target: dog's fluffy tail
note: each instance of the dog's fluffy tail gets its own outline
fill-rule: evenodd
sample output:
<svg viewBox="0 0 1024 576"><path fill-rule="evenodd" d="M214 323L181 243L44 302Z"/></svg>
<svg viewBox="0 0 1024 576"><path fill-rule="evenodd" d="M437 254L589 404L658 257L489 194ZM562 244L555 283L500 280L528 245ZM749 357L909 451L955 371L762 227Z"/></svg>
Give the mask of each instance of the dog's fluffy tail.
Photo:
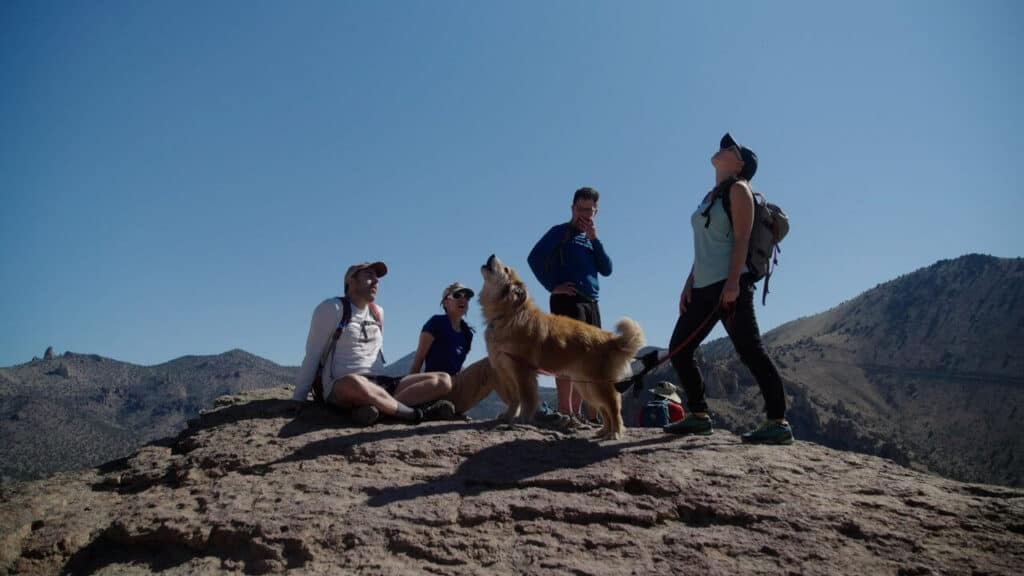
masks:
<svg viewBox="0 0 1024 576"><path fill-rule="evenodd" d="M623 318L617 323L616 328L618 334L614 340L616 347L630 355L634 354L645 344L645 337L641 328L638 323L629 318Z"/></svg>

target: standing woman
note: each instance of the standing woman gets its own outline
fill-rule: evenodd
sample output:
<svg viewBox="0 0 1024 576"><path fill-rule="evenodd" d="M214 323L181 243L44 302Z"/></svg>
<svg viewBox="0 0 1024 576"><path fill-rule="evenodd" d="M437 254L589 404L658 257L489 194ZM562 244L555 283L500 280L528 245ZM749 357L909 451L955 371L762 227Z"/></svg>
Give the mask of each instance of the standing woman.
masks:
<svg viewBox="0 0 1024 576"><path fill-rule="evenodd" d="M474 296L474 292L457 281L443 290L441 305L445 313L433 316L423 326L412 365L410 369L411 374L419 373L424 366L426 372L447 372L451 377L460 371L471 347L473 332L472 328L465 322L464 317L468 309L469 300Z"/></svg>
<svg viewBox="0 0 1024 576"><path fill-rule="evenodd" d="M686 393L688 413L684 419L664 427L665 432L683 435L697 434L708 435L713 431L706 401L704 383L694 356L696 349L718 321L722 321L733 344L743 363L750 369L764 397L767 420L757 428L741 435L743 442L767 444L788 444L793 442L792 428L785 418L785 397L781 379L762 342L754 312L753 299L755 288L753 277L746 269L747 251L754 218L754 201L749 184L757 169L757 156L752 150L738 144L727 132L720 141L720 148L710 159L715 170L716 184L690 218L694 236L695 259L681 295L679 305L680 314L671 339L670 350L674 350L690 337L690 342L672 357L672 364Z"/></svg>

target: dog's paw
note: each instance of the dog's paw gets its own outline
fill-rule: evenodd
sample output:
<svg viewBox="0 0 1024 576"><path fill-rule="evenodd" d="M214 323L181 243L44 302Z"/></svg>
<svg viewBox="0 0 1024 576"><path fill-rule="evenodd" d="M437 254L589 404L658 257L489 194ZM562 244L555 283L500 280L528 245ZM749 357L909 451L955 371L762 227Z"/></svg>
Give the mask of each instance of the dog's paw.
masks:
<svg viewBox="0 0 1024 576"><path fill-rule="evenodd" d="M598 441L613 440L620 440L623 436L623 432L614 432L610 429L602 429L594 436L594 440Z"/></svg>

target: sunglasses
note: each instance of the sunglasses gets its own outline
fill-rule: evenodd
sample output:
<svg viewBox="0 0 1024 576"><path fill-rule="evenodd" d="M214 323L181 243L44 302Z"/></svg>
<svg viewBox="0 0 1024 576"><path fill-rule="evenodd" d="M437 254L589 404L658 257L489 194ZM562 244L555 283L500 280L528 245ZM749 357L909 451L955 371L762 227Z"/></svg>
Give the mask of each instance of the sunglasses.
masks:
<svg viewBox="0 0 1024 576"><path fill-rule="evenodd" d="M473 297L464 292L455 292L457 293L450 294L448 298L455 300L461 300L463 299L468 300Z"/></svg>

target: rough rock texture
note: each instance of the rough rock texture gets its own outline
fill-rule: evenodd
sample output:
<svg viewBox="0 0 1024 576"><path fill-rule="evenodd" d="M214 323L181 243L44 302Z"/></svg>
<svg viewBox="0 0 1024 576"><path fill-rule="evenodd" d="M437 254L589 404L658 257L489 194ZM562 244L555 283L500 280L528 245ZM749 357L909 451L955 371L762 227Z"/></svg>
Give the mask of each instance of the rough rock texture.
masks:
<svg viewBox="0 0 1024 576"><path fill-rule="evenodd" d="M268 573L297 569L304 573L437 574L1020 574L1024 569L1024 490L951 481L910 470L881 459L800 442L788 447L750 447L727 431L700 438L675 438L654 430L629 430L625 440L597 445L586 438L528 426L502 427L490 421L429 423L417 427L385 423L362 429L350 427L340 415L312 406L299 411L286 387L224 398L176 438L146 446L133 455L90 471L59 474L46 480L4 486L0 492L0 571L22 574L240 573Z"/></svg>

